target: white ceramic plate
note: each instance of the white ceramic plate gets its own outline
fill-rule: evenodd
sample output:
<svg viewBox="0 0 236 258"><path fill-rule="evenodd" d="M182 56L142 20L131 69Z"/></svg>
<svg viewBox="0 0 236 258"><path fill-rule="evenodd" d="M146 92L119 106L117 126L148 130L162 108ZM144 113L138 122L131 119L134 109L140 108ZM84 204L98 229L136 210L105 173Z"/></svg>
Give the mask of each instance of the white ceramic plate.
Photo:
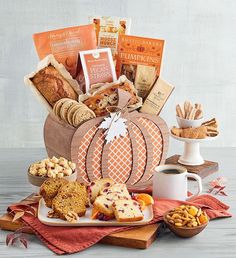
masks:
<svg viewBox="0 0 236 258"><path fill-rule="evenodd" d="M144 219L140 221L132 222L119 222L114 219L109 221L105 221L95 220L90 219L91 213L92 208L88 208L86 212L85 216L79 218L79 220L75 223L71 223L60 219L54 218L49 218L47 217L48 211L52 210L46 206L44 201L43 198L39 201L38 214L38 218L43 224L53 226L77 226L75 227L82 226L127 226L131 225L133 226L138 225L142 225L146 224L152 220L153 218L153 210L152 205L147 206L143 212L144 216Z"/></svg>

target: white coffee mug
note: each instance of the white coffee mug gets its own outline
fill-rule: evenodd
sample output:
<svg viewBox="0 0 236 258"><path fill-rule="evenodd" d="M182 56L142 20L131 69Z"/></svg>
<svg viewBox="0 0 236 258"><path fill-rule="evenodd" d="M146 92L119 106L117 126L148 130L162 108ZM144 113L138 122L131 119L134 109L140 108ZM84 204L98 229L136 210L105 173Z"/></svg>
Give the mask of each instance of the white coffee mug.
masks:
<svg viewBox="0 0 236 258"><path fill-rule="evenodd" d="M184 201L194 197L200 194L202 190L202 183L201 178L197 175L192 173L188 173L186 168L182 166L174 165L162 165L157 167L156 166L153 178L153 197L162 198L175 199ZM197 181L198 185L198 191L197 193L190 196L188 196L188 189L187 185L188 185L187 181L188 177L193 178Z"/></svg>

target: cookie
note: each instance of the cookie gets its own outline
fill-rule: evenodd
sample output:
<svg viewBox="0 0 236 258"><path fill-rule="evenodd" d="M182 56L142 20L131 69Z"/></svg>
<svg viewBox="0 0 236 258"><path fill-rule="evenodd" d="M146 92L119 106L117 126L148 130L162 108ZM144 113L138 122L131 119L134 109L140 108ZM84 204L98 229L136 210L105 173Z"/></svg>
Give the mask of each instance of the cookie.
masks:
<svg viewBox="0 0 236 258"><path fill-rule="evenodd" d="M95 117L95 115L89 108L85 107L80 107L73 115L72 119L73 123L74 128L75 127L78 127L82 122L86 121Z"/></svg>
<svg viewBox="0 0 236 258"><path fill-rule="evenodd" d="M68 109L67 116L67 122L71 125L73 126L73 120L72 122L73 115L78 109L80 106L80 104L79 103L75 103Z"/></svg>
<svg viewBox="0 0 236 258"><path fill-rule="evenodd" d="M55 103L54 108L53 106L53 111L56 116L60 119L61 119L60 115L60 111L62 106L66 101L71 100L68 98L64 98L62 99L61 99Z"/></svg>
<svg viewBox="0 0 236 258"><path fill-rule="evenodd" d="M65 101L61 107L60 111L60 115L61 119L67 122L67 115L69 108L75 104L79 103L77 102L72 100L68 100L66 101Z"/></svg>

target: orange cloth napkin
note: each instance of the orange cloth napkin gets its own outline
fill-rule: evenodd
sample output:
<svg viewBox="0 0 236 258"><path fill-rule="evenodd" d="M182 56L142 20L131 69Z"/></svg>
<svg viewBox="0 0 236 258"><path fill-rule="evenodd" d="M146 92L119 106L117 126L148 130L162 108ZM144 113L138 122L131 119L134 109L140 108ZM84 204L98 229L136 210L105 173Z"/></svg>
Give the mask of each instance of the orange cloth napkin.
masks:
<svg viewBox="0 0 236 258"><path fill-rule="evenodd" d="M57 254L69 254L81 251L97 243L104 237L110 234L115 232L127 230L134 227L58 227L48 226L43 224L35 217L31 215L26 213L22 218L23 222L32 229L41 241L50 249ZM156 199L153 207L154 211L154 219L148 224L152 224L161 221L165 212L178 206L182 204L186 204L195 205L202 208L206 212L210 219L213 219L223 217L231 217L231 214L227 212L230 206L228 206L217 199L210 195L204 194L206 195L201 195L191 200L191 202L185 202L176 200L164 199ZM9 207L8 211L14 212L20 205L14 204Z"/></svg>

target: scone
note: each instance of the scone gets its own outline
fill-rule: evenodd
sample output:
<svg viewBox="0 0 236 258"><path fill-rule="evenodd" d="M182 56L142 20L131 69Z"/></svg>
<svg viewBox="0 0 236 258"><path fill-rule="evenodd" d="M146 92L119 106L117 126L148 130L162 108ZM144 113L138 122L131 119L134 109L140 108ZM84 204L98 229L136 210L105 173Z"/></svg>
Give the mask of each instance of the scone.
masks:
<svg viewBox="0 0 236 258"><path fill-rule="evenodd" d="M36 73L30 80L31 80L33 84L43 96L52 107L53 107L56 102L60 99L65 98L69 98L75 100L77 100L78 96L71 85L70 84L57 70L54 66L50 65L49 65Z"/></svg>
<svg viewBox="0 0 236 258"><path fill-rule="evenodd" d="M104 214L109 217L112 218L114 217L114 212L112 207L114 203L115 200L126 198L127 199L131 198L125 197L121 195L118 193L110 193L108 194L99 196L95 199L94 204L94 208L99 211L99 212Z"/></svg>
<svg viewBox="0 0 236 258"><path fill-rule="evenodd" d="M69 183L65 185L60 188L58 193L77 193L83 201L86 207L87 206L88 208L89 204L89 201L87 193L86 186L78 182L69 182Z"/></svg>
<svg viewBox="0 0 236 258"><path fill-rule="evenodd" d="M51 178L49 179L48 179L41 185L39 194L42 196L45 202L47 207L51 208L52 206L52 201L53 199L57 194L60 188L68 183L69 182L65 179L61 178Z"/></svg>
<svg viewBox="0 0 236 258"><path fill-rule="evenodd" d="M140 208L140 206L138 202L131 199L129 200L120 199L115 201L114 202L113 206L112 206L116 220L120 222L128 222L139 221L143 219L144 217Z"/></svg>
<svg viewBox="0 0 236 258"><path fill-rule="evenodd" d="M66 220L70 222L76 222L78 217L84 216L86 212L86 208L84 202L79 194L74 192L68 193L70 192L61 192L57 194L57 196L53 199L52 204L52 208L54 213L60 218Z"/></svg>
<svg viewBox="0 0 236 258"><path fill-rule="evenodd" d="M131 98L129 104L131 105L135 104L139 101L136 93L131 85L127 82L121 82L123 83L116 84L109 87L101 91L85 100L84 103L86 105L97 115L95 116L103 116L107 114L108 112L106 108L106 107L110 106L114 106L117 105L118 101L118 89L120 89L128 92L131 94Z"/></svg>
<svg viewBox="0 0 236 258"><path fill-rule="evenodd" d="M93 203L95 199L103 189L110 186L114 184L114 181L112 179L108 178L102 178L104 179L99 179L91 182L87 187L87 190L89 198L91 203Z"/></svg>

